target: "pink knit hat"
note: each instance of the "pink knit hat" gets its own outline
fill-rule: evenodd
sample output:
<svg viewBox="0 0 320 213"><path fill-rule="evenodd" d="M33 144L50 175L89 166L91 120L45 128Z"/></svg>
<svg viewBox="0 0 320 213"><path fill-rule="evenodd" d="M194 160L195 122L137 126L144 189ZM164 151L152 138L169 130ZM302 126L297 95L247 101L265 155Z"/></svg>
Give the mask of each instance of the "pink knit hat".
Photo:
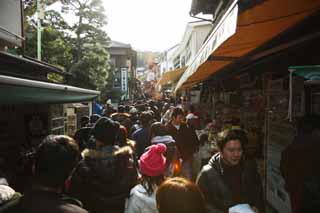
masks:
<svg viewBox="0 0 320 213"><path fill-rule="evenodd" d="M148 150L148 151L142 154L139 161L140 170L141 174L152 177L155 176L159 176L163 174L166 168L166 157L163 155L166 151L166 145L164 144L158 144L154 145L151 145Z"/></svg>

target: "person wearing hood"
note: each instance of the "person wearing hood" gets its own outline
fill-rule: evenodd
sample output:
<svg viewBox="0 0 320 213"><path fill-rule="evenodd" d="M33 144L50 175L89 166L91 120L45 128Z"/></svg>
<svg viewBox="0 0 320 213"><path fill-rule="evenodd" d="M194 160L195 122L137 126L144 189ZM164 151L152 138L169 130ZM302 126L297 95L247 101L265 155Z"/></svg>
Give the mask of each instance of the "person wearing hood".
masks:
<svg viewBox="0 0 320 213"><path fill-rule="evenodd" d="M71 179L70 194L80 199L83 203L85 208L89 210L92 213L106 212L111 213L123 213L125 206L125 200L129 195L130 189L136 184L137 178L137 172L132 155L132 149L128 146L118 147L120 146L115 145L119 130L120 124L106 117L101 117L97 122L93 128L92 133L95 139L96 145L96 149L87 149L82 152L83 159L80 161Z"/></svg>
<svg viewBox="0 0 320 213"><path fill-rule="evenodd" d="M255 161L247 159L243 156L243 137L233 130L229 130L223 135L221 140L218 141L219 152L214 155L210 160L208 164L204 166L199 174L196 182L197 184L203 192L206 200L209 213L224 213L228 212L229 208L241 204L249 204L252 209L256 212L263 213L264 211L262 188L262 185L260 177L258 173Z"/></svg>
<svg viewBox="0 0 320 213"><path fill-rule="evenodd" d="M129 198L125 213L158 213L156 204L155 193L158 187L164 180L164 173L166 169L166 157L163 155L166 151L166 145L160 143L160 144L151 145L148 149L149 150L142 155L139 161L139 165L141 177L140 183L133 188L130 193L130 198Z"/></svg>

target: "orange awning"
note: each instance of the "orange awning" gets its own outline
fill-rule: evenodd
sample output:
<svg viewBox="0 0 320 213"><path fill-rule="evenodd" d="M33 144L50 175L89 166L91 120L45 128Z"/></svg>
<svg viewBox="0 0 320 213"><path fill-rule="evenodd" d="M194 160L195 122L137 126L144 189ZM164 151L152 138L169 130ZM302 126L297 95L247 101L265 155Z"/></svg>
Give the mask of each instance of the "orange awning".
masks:
<svg viewBox="0 0 320 213"><path fill-rule="evenodd" d="M244 56L263 44L268 42L281 33L287 30L320 9L320 0L268 0L240 14L238 18L236 33L215 50L211 55L215 57L234 58L238 58ZM189 65L194 69L187 69L177 84L175 91L182 88L189 88L195 84L206 79L219 70L232 63L232 60L206 60L205 62L196 66ZM204 47L210 41L208 41L202 46ZM201 52L206 48L200 48ZM196 63L197 59L196 57L193 62ZM201 54L197 54L198 57Z"/></svg>
<svg viewBox="0 0 320 213"><path fill-rule="evenodd" d="M186 69L188 67L182 67L184 68L179 68L175 70L171 71L164 72L157 84L157 85L161 85L162 86L167 84L174 83L178 80Z"/></svg>

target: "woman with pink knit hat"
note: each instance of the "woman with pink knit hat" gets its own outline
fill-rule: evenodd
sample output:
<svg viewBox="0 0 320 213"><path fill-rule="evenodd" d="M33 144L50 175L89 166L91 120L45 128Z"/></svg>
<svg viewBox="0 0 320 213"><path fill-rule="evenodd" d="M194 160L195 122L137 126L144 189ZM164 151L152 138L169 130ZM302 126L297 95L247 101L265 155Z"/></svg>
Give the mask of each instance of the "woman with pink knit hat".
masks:
<svg viewBox="0 0 320 213"><path fill-rule="evenodd" d="M164 180L164 173L166 169L166 157L163 155L166 151L166 144L157 144L155 145L151 145L145 153L140 157L139 164L140 171L141 177L140 184L137 185L131 190L125 213L157 213L158 211L156 205L155 192L158 187Z"/></svg>

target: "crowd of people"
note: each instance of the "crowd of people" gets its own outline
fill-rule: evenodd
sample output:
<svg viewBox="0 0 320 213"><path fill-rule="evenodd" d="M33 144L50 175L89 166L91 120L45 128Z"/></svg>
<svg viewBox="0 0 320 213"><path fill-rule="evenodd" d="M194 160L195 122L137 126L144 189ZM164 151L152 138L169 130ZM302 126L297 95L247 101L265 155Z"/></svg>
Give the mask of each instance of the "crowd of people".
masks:
<svg viewBox="0 0 320 213"><path fill-rule="evenodd" d="M25 190L18 193L6 182L0 183L0 212L24 212L31 213L44 212L51 213L55 212L130 213L224 213L240 204L246 204L249 212L264 212L261 181L254 161L246 158L244 148L247 139L243 131L237 130L230 130L224 131L216 142L218 149L213 149L208 140L208 135L199 131L207 122L191 107L186 111L183 106L150 101L146 103L139 102L131 105L119 105L116 110L110 103L106 105L102 114L81 118L81 127L72 138L64 135L50 135L46 137L36 150L32 159L32 176L30 184L26 182Z"/></svg>

